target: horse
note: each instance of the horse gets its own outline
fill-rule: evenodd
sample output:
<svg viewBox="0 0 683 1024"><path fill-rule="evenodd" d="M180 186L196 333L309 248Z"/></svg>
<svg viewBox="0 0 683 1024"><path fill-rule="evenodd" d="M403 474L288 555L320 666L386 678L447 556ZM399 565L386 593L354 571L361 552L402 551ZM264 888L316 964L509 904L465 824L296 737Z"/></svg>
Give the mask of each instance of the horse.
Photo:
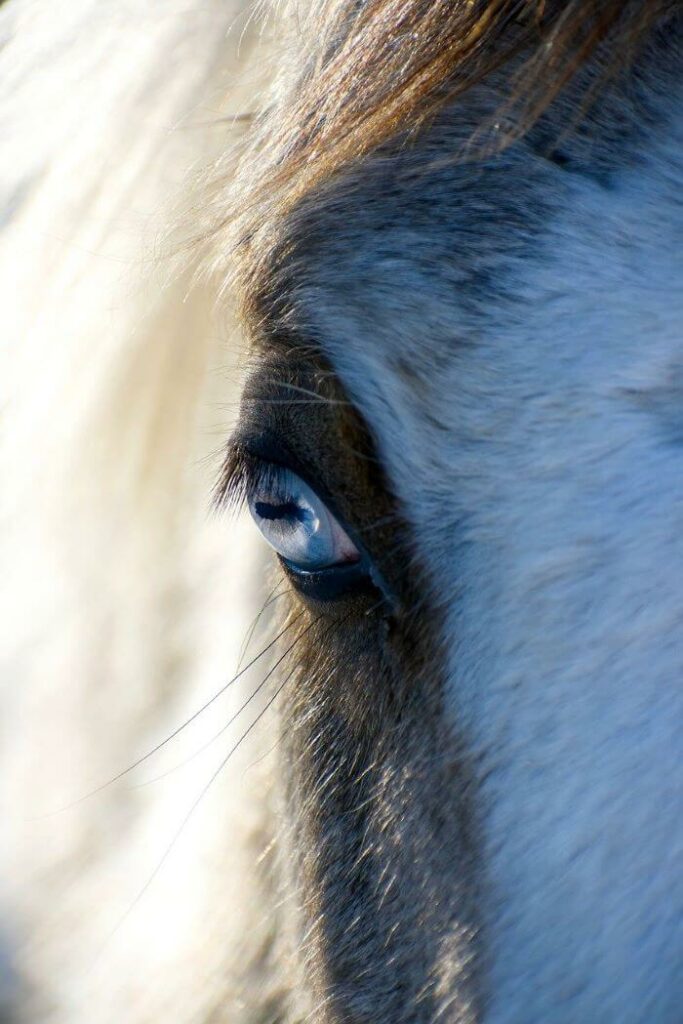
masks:
<svg viewBox="0 0 683 1024"><path fill-rule="evenodd" d="M681 452L681 50L683 7L677 0L373 0L278 4L262 80L224 117L225 71L238 60L225 39L239 6L195 0L157 10L133 0L117 12L80 0L66 13L33 3L31 33L10 27L0 63L45 149L27 164L24 131L16 129L5 232L6 308L26 353L4 355L2 466L14 486L3 495L1 653L12 699L4 698L3 807L36 809L36 790L55 797L93 775L107 777L123 742L124 775L145 763L208 714L208 744L228 734L211 773L192 755L199 790L178 824L178 773L170 790L80 784L81 799L2 845L16 891L1 921L13 977L3 1010L23 1021L229 1021L233 1024L570 1024L679 1024L683 930L680 642ZM151 205L168 222L170 167L186 191L170 281L145 277L132 236ZM225 333L206 312L235 305L247 343L238 416L215 412L235 385L222 386ZM268 641L225 683L226 668L260 607ZM47 120L44 103L75 66L88 72L69 92L73 106ZM257 527L251 536L220 512L229 504L247 507ZM252 69L260 62L256 21L239 29ZM256 548L259 531L275 552L268 570ZM202 514L214 478L217 516ZM95 972L90 953L109 934ZM119 278L132 265L135 290ZM0 9L2 32L15 8Z"/></svg>
<svg viewBox="0 0 683 1024"><path fill-rule="evenodd" d="M242 160L228 235L218 235L237 263L233 279L254 356L218 490L218 500L244 502L278 558L287 609L282 615L280 786L289 908L286 962L297 965L295 1018L334 1024L386 1024L680 1021L683 992L682 736L683 604L680 582L683 495L682 252L683 120L681 116L683 9L679 3L536 3L340 2L305 7L293 26L283 73Z"/></svg>

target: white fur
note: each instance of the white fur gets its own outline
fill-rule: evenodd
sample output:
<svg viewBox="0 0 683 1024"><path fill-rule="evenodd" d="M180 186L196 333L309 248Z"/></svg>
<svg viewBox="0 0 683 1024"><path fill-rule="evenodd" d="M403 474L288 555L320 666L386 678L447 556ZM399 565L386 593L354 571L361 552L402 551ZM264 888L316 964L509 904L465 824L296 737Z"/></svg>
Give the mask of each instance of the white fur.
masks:
<svg viewBox="0 0 683 1024"><path fill-rule="evenodd" d="M596 1021L618 1024L679 1024L683 999L681 737L683 733L681 552L683 533L683 300L681 294L681 120L637 168L623 171L610 192L578 174L546 175L541 195L552 206L535 249L516 265L515 302L493 301L480 316L456 287L437 286L416 258L424 241L406 220L381 252L329 236L334 260L311 266L296 301L372 430L416 539L417 555L446 614L449 711L477 760L483 828L483 932L491 996L485 1024ZM197 788L209 774L201 761L185 789L107 795L73 813L28 824L20 819L59 804L133 757L221 684L253 602L234 566L254 567L239 534L228 565L225 530L203 519L208 478L196 465L227 433L222 415L218 442L199 410L214 407L216 353L201 292L186 302L186 284L132 289L124 270L139 278L140 236L152 212L151 239L168 218L169 168L179 180L198 153L190 125L213 116L231 4L111 4L14 0L2 9L3 49L3 210L8 214L0 256L3 320L2 560L3 794L3 890L4 931L17 975L34 987L23 1008L26 1019L76 1022L253 1019L253 1008L230 1004L226 983L242 941L258 947L263 935L251 922L253 865L245 838L259 826L259 806L230 777L217 813L203 818L189 857L180 849L91 973L94 952L153 868ZM421 376L420 388L391 370L395 353L405 355ZM225 615L238 601L243 619L225 636ZM177 692L182 709L167 717L167 700Z"/></svg>
<svg viewBox="0 0 683 1024"><path fill-rule="evenodd" d="M164 239L188 194L187 173L224 150L234 135L222 117L249 107L251 86L235 89L238 43L245 21L238 3L219 0L127 0L111 4L93 0L11 0L0 7L0 222L0 416L0 731L0 1018L12 1008L29 1024L191 1022L219 1010L236 1014L232 981L263 937L256 906L253 836L262 816L260 769L245 770L271 743L259 744L218 781L142 900L111 939L111 932L149 878L192 802L235 737L234 729L183 770L152 786L130 789L182 761L219 730L244 694L232 689L176 744L120 784L62 813L52 813L132 761L178 724L230 677L257 601L262 574L248 533L208 513L218 450L229 430L236 406L235 354L226 331L211 315L214 296L169 264ZM249 58L253 35L242 39L242 64Z"/></svg>
<svg viewBox="0 0 683 1024"><path fill-rule="evenodd" d="M683 121L672 103L666 128L638 166L618 173L609 191L589 178L557 170L537 198L556 208L546 221L534 255L515 267L517 302L493 302L479 318L458 292L431 281L409 218L381 236L381 254L340 237L328 243L334 262L312 261L300 297L305 318L377 438L384 463L414 531L417 553L445 614L450 657L449 697L452 714L477 763L483 828L484 899L481 944L487 963L488 1024L595 1021L617 1024L678 1024L683 1003L683 684L683 216ZM392 371L392 360L400 352L417 370L420 388Z"/></svg>

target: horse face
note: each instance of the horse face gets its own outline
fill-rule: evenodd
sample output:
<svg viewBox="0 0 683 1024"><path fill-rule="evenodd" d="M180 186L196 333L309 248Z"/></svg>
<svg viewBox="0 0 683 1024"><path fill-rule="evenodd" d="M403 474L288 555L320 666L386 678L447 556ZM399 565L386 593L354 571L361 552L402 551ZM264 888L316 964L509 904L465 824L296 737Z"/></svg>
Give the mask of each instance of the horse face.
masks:
<svg viewBox="0 0 683 1024"><path fill-rule="evenodd" d="M308 195L287 218L256 297L260 365L247 388L237 446L252 458L285 467L306 482L352 544L353 559L302 573L289 560L291 662L282 692L284 783L300 954L317 1020L365 1022L595 1020L671 1024L680 1019L683 924L682 725L683 407L681 157L683 122L664 97L646 131L636 110L621 108L625 129L618 145L596 112L590 132L566 143L564 160L548 160L534 133L496 159L473 167L442 160L473 119L466 105L444 113L414 148L387 148Z"/></svg>

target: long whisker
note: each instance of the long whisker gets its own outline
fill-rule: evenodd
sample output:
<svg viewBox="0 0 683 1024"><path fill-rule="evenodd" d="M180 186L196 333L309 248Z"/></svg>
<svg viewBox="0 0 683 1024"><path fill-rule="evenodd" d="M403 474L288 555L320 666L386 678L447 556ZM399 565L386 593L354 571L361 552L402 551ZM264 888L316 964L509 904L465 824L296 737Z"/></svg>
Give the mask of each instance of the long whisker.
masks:
<svg viewBox="0 0 683 1024"><path fill-rule="evenodd" d="M300 612L297 616L282 629L267 645L226 683L207 701L188 717L185 721L151 749L128 766L106 781L87 792L75 800L46 814L27 819L31 821L43 820L77 806L108 788L133 771L156 754L175 738L205 711L261 658L268 652L295 623L304 612Z"/></svg>
<svg viewBox="0 0 683 1024"><path fill-rule="evenodd" d="M311 389L282 380L278 379L266 379L263 384L292 391L308 396L319 403L323 403L329 405L337 405L350 406L351 404L348 400L334 398L322 395Z"/></svg>
<svg viewBox="0 0 683 1024"><path fill-rule="evenodd" d="M399 512L393 511L377 519L361 528L361 533L364 535L372 531L394 523L399 521Z"/></svg>
<svg viewBox="0 0 683 1024"><path fill-rule="evenodd" d="M304 399L279 398L250 397L249 403L255 405L283 405L287 406L298 405L319 405L323 403L329 405L336 405L349 404L338 400L329 399L321 397Z"/></svg>
<svg viewBox="0 0 683 1024"><path fill-rule="evenodd" d="M244 769L243 778L250 771L267 759L280 744L286 735L290 733L293 727L290 725L281 730L276 740L268 749L268 750L253 761Z"/></svg>
<svg viewBox="0 0 683 1024"><path fill-rule="evenodd" d="M315 624L319 620L315 620L307 626L277 660L255 689L239 708L215 735L188 757L159 775L144 781L130 788L142 788L162 780L189 763L206 750L232 725L263 688L279 666L303 637Z"/></svg>
<svg viewBox="0 0 683 1024"><path fill-rule="evenodd" d="M177 843L183 831L204 798L233 755L269 709L282 691L291 677L291 672L277 688L261 710L236 741L202 788L189 808L153 871L126 910L107 937L101 948L97 959L101 956L114 936L118 932L150 887L160 872ZM311 625L315 625L320 617L312 621Z"/></svg>
<svg viewBox="0 0 683 1024"><path fill-rule="evenodd" d="M391 602L388 597L382 594L377 602L373 603L364 613L365 617L370 616L381 607L385 604L391 607Z"/></svg>
<svg viewBox="0 0 683 1024"><path fill-rule="evenodd" d="M287 587L283 590L279 590L282 582L278 582L268 595L263 605L249 627L247 634L241 646L238 658L237 669L240 670L244 658L260 621L266 610L280 597L287 593L291 592L291 588Z"/></svg>

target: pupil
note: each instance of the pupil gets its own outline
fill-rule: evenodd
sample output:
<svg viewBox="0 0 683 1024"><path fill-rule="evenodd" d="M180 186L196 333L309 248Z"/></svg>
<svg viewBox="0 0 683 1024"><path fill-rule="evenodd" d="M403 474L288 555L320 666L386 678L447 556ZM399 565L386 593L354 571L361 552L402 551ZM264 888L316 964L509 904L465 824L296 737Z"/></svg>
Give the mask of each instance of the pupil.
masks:
<svg viewBox="0 0 683 1024"><path fill-rule="evenodd" d="M304 522L306 518L306 511L294 502L291 501L276 505L265 502L256 501L254 504L254 509L258 517L267 520L287 520L300 522Z"/></svg>

